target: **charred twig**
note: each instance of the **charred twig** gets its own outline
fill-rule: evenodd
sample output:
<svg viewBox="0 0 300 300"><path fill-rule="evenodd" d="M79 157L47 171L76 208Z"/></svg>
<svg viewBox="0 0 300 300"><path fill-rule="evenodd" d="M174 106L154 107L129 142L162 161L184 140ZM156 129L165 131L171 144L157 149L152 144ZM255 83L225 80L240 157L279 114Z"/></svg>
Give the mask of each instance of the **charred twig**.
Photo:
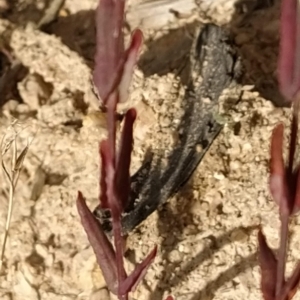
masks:
<svg viewBox="0 0 300 300"><path fill-rule="evenodd" d="M155 159L148 160L135 175L131 178L132 186L130 204L126 212L123 216L122 223L124 232L129 232L143 221L162 204L166 202L172 194L176 193L180 188L190 177L204 156L209 147L220 131L222 127L215 118L214 113L214 109L218 104L219 98L223 90L228 87L236 85L236 80L241 74L241 67L237 52L234 46L231 42L226 30L220 27L208 23L203 29L198 37L191 57L193 68L192 74L197 74L196 78L191 76L189 88L185 95L184 104L185 112L178 129L182 134L177 146L168 158L168 164L164 169L154 163ZM111 223L99 208L95 209L95 213L105 225L104 229L109 232L111 229ZM212 99L208 104L202 99ZM202 78L200 85L198 84L200 76Z"/></svg>

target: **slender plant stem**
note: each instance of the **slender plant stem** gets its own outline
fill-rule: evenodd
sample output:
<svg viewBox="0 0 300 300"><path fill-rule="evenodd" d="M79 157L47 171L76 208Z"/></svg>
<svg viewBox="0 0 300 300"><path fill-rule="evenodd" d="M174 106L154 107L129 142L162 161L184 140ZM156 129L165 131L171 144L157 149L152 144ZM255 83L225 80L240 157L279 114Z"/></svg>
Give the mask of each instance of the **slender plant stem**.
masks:
<svg viewBox="0 0 300 300"><path fill-rule="evenodd" d="M290 140L289 157L288 165L288 169L287 173L290 174L292 174L294 165L294 159L296 148L297 140L298 122L298 109L297 111L298 106L297 104L294 108L291 126Z"/></svg>
<svg viewBox="0 0 300 300"><path fill-rule="evenodd" d="M24 159L27 153L28 148L30 143L31 142L27 141L27 145L21 152L18 157L17 141L16 141L18 134L16 131L13 141L9 144L12 148L11 170L9 172L5 165L3 158L4 154L5 156L6 150L2 155L1 160L2 168L7 179L9 184L8 205L8 209L7 214L4 234L2 247L0 257L0 270L2 269L4 258L6 245L9 233L9 230L12 217L13 210L14 198L15 189L17 185L19 178ZM2 148L3 144L4 136L2 142Z"/></svg>
<svg viewBox="0 0 300 300"><path fill-rule="evenodd" d="M278 264L277 268L276 285L276 296L277 298L280 294L284 283L285 270L286 260L286 256L288 240L288 229L289 219L287 215L283 215L279 218L281 219L280 240L280 245L278 255Z"/></svg>
<svg viewBox="0 0 300 300"><path fill-rule="evenodd" d="M11 174L5 173L9 182L9 191L8 208L5 226L4 236L2 246L0 261L0 270L2 269L4 258L7 240L8 239L9 231L12 215L13 210L14 198L15 187L17 183L19 175L19 171L14 171L15 167L17 158L17 151L16 136L15 138L12 147L13 150L12 159Z"/></svg>
<svg viewBox="0 0 300 300"><path fill-rule="evenodd" d="M124 266L123 247L122 229L121 226L121 216L116 214L112 213L113 225L114 240L116 255L117 268L118 280L118 296L120 300L126 300L128 299L128 295L122 295L119 293L121 284L126 278L127 277Z"/></svg>
<svg viewBox="0 0 300 300"><path fill-rule="evenodd" d="M117 93L113 92L110 96L108 101L107 104L107 120L108 134L108 138L109 148L111 153L110 154L113 159L112 164L115 168L115 159L114 161L116 150L116 113L115 113L117 105L118 100L118 96Z"/></svg>
<svg viewBox="0 0 300 300"><path fill-rule="evenodd" d="M10 183L9 192L9 196L8 209L5 227L5 229L2 247L1 253L0 264L0 271L2 268L3 262L5 253L6 245L8 237L9 231L12 215L13 207L14 191L15 189L12 183Z"/></svg>
<svg viewBox="0 0 300 300"><path fill-rule="evenodd" d="M116 260L118 280L118 296L120 300L128 300L128 295L122 295L120 292L120 287L127 276L124 266L123 249L122 227L121 222L121 216L123 208L119 198L117 200L115 189L115 179L113 181L108 183L108 197L110 198L108 202L111 204L111 210L114 240L116 256ZM119 96L117 92L113 92L110 96L107 105L107 114L108 136L109 149L111 150L110 156L112 159L111 163L113 166L113 173L111 178L115 178L115 168L116 163L115 159L116 155L116 114L115 114Z"/></svg>

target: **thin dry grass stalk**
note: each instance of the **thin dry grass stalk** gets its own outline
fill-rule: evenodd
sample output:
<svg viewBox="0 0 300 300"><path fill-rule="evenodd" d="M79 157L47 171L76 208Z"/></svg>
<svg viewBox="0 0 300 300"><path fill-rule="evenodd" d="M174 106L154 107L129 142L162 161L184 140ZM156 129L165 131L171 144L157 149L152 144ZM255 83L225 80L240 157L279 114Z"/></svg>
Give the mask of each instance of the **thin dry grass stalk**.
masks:
<svg viewBox="0 0 300 300"><path fill-rule="evenodd" d="M12 217L14 201L15 191L23 164L25 158L32 140L31 141L28 137L26 146L20 151L18 149L18 144L17 139L19 135L26 127L22 127L22 125L15 119L9 127L8 131L3 137L1 143L1 167L9 186L8 199L8 205L7 214L3 236L3 241L1 250L0 261L0 270L2 270L4 259L6 246ZM9 167L5 162L5 157L11 152L10 163Z"/></svg>

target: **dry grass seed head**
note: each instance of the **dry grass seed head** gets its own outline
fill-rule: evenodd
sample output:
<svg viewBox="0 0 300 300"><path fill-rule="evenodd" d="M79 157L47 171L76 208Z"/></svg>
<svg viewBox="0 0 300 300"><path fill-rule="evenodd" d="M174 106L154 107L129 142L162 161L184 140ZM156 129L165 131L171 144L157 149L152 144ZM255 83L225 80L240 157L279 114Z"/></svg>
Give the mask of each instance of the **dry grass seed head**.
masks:
<svg viewBox="0 0 300 300"><path fill-rule="evenodd" d="M8 203L7 214L4 233L1 252L0 259L0 270L2 269L3 265L4 258L6 245L9 232L10 225L13 211L14 197L14 193L22 166L30 145L33 139L31 138L27 138L27 142L25 147L20 151L18 151L18 144L17 139L20 133L27 128L24 124L15 119L7 129L6 133L3 137L1 143L1 166L5 176L8 181L9 188L8 195ZM10 169L5 162L6 160L10 161ZM6 158L11 151L11 156Z"/></svg>

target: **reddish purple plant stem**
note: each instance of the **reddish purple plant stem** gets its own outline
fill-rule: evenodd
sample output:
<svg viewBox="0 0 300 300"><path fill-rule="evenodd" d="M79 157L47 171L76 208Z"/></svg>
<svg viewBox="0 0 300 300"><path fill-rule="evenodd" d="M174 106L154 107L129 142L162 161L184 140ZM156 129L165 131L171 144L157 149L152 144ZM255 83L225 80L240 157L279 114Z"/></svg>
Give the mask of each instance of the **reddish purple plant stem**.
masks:
<svg viewBox="0 0 300 300"><path fill-rule="evenodd" d="M280 245L278 255L277 275L276 278L276 297L278 297L281 293L284 282L285 270L286 263L286 259L288 240L288 227L289 221L288 216L284 215L283 214L280 218L281 222L280 241Z"/></svg>
<svg viewBox="0 0 300 300"><path fill-rule="evenodd" d="M108 139L110 155L112 159L111 163L112 163L114 170L115 168L115 162L113 158L116 156L116 128L116 109L118 101L118 94L117 92L113 92L109 97L107 104L107 121L108 135Z"/></svg>
<svg viewBox="0 0 300 300"><path fill-rule="evenodd" d="M127 293L126 294L122 294L121 287L121 283L124 282L127 277L127 275L124 267L123 254L124 254L123 247L123 241L121 223L121 215L112 211L113 226L114 240L116 256L117 267L118 283L118 297L122 298L125 300L129 299L128 298Z"/></svg>

